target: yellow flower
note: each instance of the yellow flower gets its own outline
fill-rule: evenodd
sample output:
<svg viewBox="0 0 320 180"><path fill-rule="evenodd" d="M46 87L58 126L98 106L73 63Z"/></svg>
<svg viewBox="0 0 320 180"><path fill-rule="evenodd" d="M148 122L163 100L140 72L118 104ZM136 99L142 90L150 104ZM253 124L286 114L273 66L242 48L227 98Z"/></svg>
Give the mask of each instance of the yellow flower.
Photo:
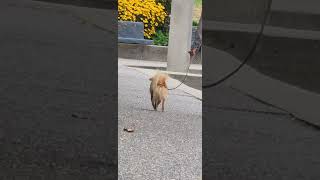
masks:
<svg viewBox="0 0 320 180"><path fill-rule="evenodd" d="M118 0L118 20L131 21L136 21L143 22L144 24L144 36L147 38L151 38L155 33L155 28L163 25L167 16L167 14L165 8L161 3L157 3L156 0Z"/></svg>

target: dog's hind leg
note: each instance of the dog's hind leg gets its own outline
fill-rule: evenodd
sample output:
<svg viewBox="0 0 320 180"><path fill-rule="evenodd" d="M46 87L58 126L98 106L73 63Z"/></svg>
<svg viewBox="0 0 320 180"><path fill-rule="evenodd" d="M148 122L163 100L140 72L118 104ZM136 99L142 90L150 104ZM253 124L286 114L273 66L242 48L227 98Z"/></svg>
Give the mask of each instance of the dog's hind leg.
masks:
<svg viewBox="0 0 320 180"><path fill-rule="evenodd" d="M162 102L162 112L164 112L164 105L165 99L163 99Z"/></svg>
<svg viewBox="0 0 320 180"><path fill-rule="evenodd" d="M153 107L156 112L157 108L157 107L155 102L153 102Z"/></svg>
<svg viewBox="0 0 320 180"><path fill-rule="evenodd" d="M156 103L156 110L157 108L161 102L161 100L158 100Z"/></svg>
<svg viewBox="0 0 320 180"><path fill-rule="evenodd" d="M154 99L152 99L152 105L154 109L155 111L156 109L156 103Z"/></svg>
<svg viewBox="0 0 320 180"><path fill-rule="evenodd" d="M151 93L151 102L154 109L155 109L155 103L153 99L153 95Z"/></svg>

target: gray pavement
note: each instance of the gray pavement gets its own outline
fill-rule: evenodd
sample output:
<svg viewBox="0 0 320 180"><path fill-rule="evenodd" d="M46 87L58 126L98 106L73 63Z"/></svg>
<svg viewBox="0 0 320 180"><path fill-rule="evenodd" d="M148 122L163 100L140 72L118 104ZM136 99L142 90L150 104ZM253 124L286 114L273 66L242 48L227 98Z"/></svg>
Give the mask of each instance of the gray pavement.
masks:
<svg viewBox="0 0 320 180"><path fill-rule="evenodd" d="M249 66L245 65L240 71L223 83L229 86L251 95L259 99L283 109L292 114L296 117L304 120L316 126L320 126L320 111L317 110L320 105L320 95L314 92L301 88L264 74ZM240 62L237 58L225 52L208 46L204 46L204 50L206 50L206 58L210 59L204 67L206 72L203 84L209 84L216 81L220 78L223 77L239 66ZM300 75L294 75L294 76L287 74L283 71L282 75L292 78L298 77ZM284 64L282 64L284 70L286 69ZM254 59L253 59L253 62L258 59ZM286 61L290 61L287 58ZM278 65L274 65L275 68Z"/></svg>
<svg viewBox="0 0 320 180"><path fill-rule="evenodd" d="M201 121L201 102L179 91L172 91L168 101L168 109L164 113L152 111L148 94L148 76L119 65L119 127L118 131L119 143L119 179L198 179L201 175L197 170L202 167L204 171L204 179L234 180L276 179L287 180L316 180L320 178L318 170L320 166L320 148L319 144L320 138L319 130L299 120L295 119L285 112L279 109L263 103L227 86L223 85L210 89L204 89L203 111L205 115ZM124 127L135 128L134 134L122 131ZM201 163L201 151L204 156L203 165L196 165ZM197 110L196 114L188 114ZM205 143L201 148L201 140ZM200 156L193 156L198 152ZM189 103L194 101L199 103Z"/></svg>
<svg viewBox="0 0 320 180"><path fill-rule="evenodd" d="M320 179L320 147L319 143L320 139L320 130L298 120L294 119L286 113L274 108L263 104L246 96L241 93L223 85L215 88L204 90L203 113L203 154L205 158L203 164L205 179L234 180L267 180L271 179L282 180L315 180Z"/></svg>
<svg viewBox="0 0 320 180"><path fill-rule="evenodd" d="M153 111L150 100L148 76L136 70L127 68L126 66L119 65L118 80L118 137L119 179L124 180L171 179L192 180L201 178L202 166L202 102L196 98L179 90L170 91L168 99L165 106L165 112L157 112ZM134 128L136 132L130 133L123 131L123 128Z"/></svg>
<svg viewBox="0 0 320 180"><path fill-rule="evenodd" d="M116 97L109 92L114 92L117 82L112 79L117 70L108 70L112 63L109 59L116 44L106 43L106 39L114 39L114 34L101 31L75 18L70 14L89 15L104 14L104 21L112 24L116 17L112 11L44 3L26 0L17 0L13 1L3 0L0 4L0 118L0 179L11 180L44 180L74 180L96 180L115 179L117 167L116 149L111 149L112 143L116 136L116 119L116 102ZM95 21L102 20L94 16L89 16ZM106 121L112 119L115 121Z"/></svg>
<svg viewBox="0 0 320 180"><path fill-rule="evenodd" d="M1 0L0 5L0 120L0 179L64 180L115 179L111 174L117 170L116 162L111 162L118 157L109 147L115 144L107 144L116 137L113 123L118 123L115 118L118 112L119 160L119 179L166 179L200 179L202 151L205 156L203 167L207 175L207 179L232 180L270 179L293 180L320 180L320 165L320 134L319 130L293 119L284 112L260 103L228 87L220 86L216 88L204 91L203 110L206 116L202 118L202 102L181 90L171 91L164 113L152 111L149 97L147 76L123 66L119 66L119 110L107 106L115 102L116 98L112 92L117 83L112 81L112 75L117 74L117 69L110 65L109 57L113 55L116 44L107 46L106 39L113 39L116 43L116 37L111 32L107 33L94 28L68 13L85 14L97 22L113 23L117 21L114 12L49 4L24 0ZM123 127L135 128L134 134L122 131ZM202 137L202 122L205 130ZM202 140L207 143L202 147Z"/></svg>

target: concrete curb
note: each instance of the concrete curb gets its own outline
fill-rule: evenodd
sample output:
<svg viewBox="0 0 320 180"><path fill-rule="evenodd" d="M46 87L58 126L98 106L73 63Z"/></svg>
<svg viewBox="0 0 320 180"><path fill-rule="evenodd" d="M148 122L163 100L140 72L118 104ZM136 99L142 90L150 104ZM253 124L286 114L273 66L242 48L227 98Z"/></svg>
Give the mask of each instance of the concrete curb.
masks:
<svg viewBox="0 0 320 180"><path fill-rule="evenodd" d="M275 79L269 77L261 73L246 65L234 76L230 79L226 81L227 85L244 92L264 101L274 105L287 111L298 118L320 127L320 113L319 109L320 105L320 95L294 86ZM204 47L207 49L205 55L209 54L210 57L215 57L220 56L220 58L214 58L212 63L219 64L223 64L224 69L233 69L240 63L239 60L230 55L212 48ZM222 77L221 74L226 74L220 72L217 77ZM213 53L218 53L218 55ZM228 68L225 66L229 66Z"/></svg>
<svg viewBox="0 0 320 180"><path fill-rule="evenodd" d="M166 62L167 60L167 47L163 46L148 45L136 44L132 44L118 43L118 57L120 58L131 59L135 59L153 61L157 61Z"/></svg>
<svg viewBox="0 0 320 180"><path fill-rule="evenodd" d="M166 46L147 45L137 44L132 44L118 43L118 56L119 58L128 59L138 60L163 62L167 62L168 47ZM196 61L196 64L202 64L202 63L201 59L200 59Z"/></svg>
<svg viewBox="0 0 320 180"><path fill-rule="evenodd" d="M184 84L183 84L176 89L178 89L186 93L191 95L200 100L202 100L202 91L200 90L195 89ZM156 70L147 69L139 68L128 67L128 68L137 70L138 71L150 77L151 77L155 74ZM175 79L171 78L169 78L168 84L170 87L174 87L178 86L181 82ZM165 72L166 73L165 71L161 71L161 72Z"/></svg>
<svg viewBox="0 0 320 180"><path fill-rule="evenodd" d="M132 59L118 58L118 62L119 60L123 65L136 67L147 68L156 68L161 70L162 69L166 69L167 67L167 62L151 61L140 60ZM189 74L195 74L203 76L202 75L202 65L200 64L191 64L189 70ZM186 73L181 73L184 74Z"/></svg>

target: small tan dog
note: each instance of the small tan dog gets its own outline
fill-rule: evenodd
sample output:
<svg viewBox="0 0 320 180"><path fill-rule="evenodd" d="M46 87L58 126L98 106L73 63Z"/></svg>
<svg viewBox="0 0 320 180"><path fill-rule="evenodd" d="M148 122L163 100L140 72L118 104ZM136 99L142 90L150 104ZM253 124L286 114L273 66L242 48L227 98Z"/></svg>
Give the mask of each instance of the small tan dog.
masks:
<svg viewBox="0 0 320 180"><path fill-rule="evenodd" d="M153 77L149 79L151 82L150 87L151 101L154 109L155 111L161 102L162 104L162 111L164 111L164 102L168 95L168 90L166 80L167 82L168 76L169 75L158 72L153 76Z"/></svg>

